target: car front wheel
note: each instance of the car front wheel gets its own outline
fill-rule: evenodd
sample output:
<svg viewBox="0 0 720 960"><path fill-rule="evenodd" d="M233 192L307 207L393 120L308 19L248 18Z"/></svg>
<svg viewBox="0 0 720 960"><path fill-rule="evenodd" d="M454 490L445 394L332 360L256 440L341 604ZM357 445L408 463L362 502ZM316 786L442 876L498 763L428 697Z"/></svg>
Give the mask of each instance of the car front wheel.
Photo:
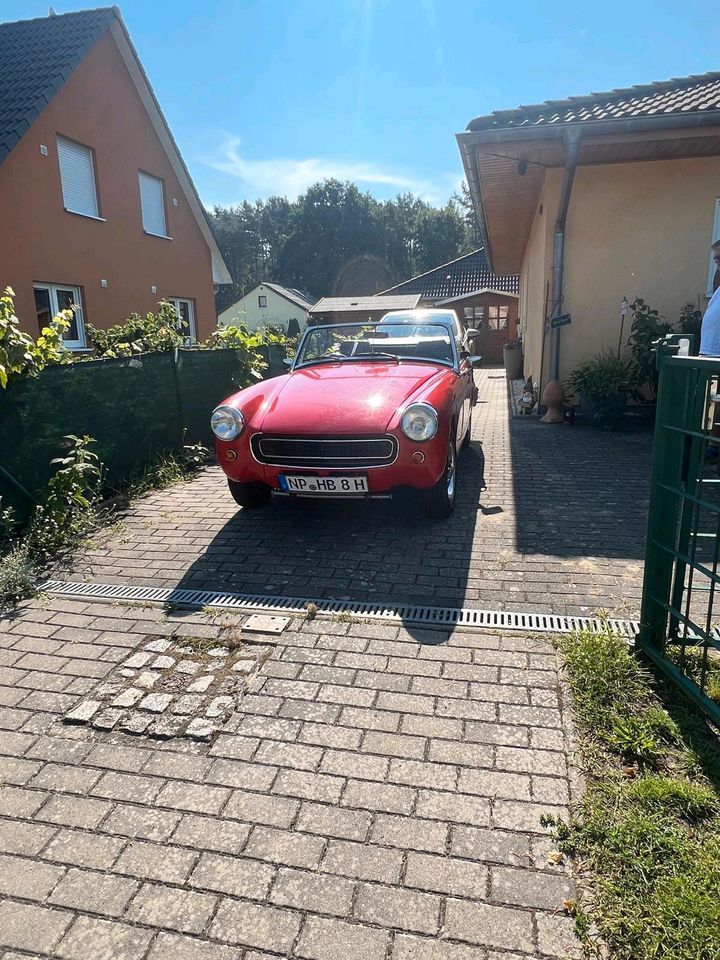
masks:
<svg viewBox="0 0 720 960"><path fill-rule="evenodd" d="M256 509L269 505L271 498L271 488L265 484L260 482L252 482L242 483L234 481L228 478L228 483L231 495L238 505L246 509Z"/></svg>
<svg viewBox="0 0 720 960"><path fill-rule="evenodd" d="M428 491L426 504L428 513L433 517L440 518L446 518L453 512L455 505L457 477L457 455L455 441L452 437L448 446L445 470L437 483Z"/></svg>

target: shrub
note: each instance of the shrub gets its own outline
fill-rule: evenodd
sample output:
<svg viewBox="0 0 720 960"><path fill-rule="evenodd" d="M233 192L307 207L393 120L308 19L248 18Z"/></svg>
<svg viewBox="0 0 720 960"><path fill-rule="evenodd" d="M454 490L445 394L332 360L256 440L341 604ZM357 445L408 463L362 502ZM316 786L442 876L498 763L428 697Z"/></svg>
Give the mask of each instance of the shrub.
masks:
<svg viewBox="0 0 720 960"><path fill-rule="evenodd" d="M149 312L145 316L135 313L131 314L126 322L106 329L100 329L86 323L86 329L89 341L93 346L97 355L103 357L126 357L145 352L159 352L166 353L183 345L184 339L182 332L178 329L179 323L177 311L173 305L167 301L160 301L156 313Z"/></svg>
<svg viewBox="0 0 720 960"><path fill-rule="evenodd" d="M695 338L694 345L695 352L699 351L702 320L703 312L699 310L693 302L685 303L681 308L678 328L680 333L691 335Z"/></svg>
<svg viewBox="0 0 720 960"><path fill-rule="evenodd" d="M69 328L72 317L72 311L64 311L53 319L49 325L43 328L37 340L33 340L28 334L20 330L19 321L15 313L13 290L8 286L0 298L0 388L6 388L11 377L36 376L45 367L51 364L66 362L72 358L64 348L62 340L63 333Z"/></svg>
<svg viewBox="0 0 720 960"><path fill-rule="evenodd" d="M267 342L262 333L258 331L252 331L244 324L219 327L203 345L209 348L229 348L235 351L242 366L241 381L252 379L259 379L266 370L268 365L260 350Z"/></svg>
<svg viewBox="0 0 720 960"><path fill-rule="evenodd" d="M31 556L29 545L24 541L13 546L6 554L0 557L0 611L11 608L24 599L33 595L36 589L37 569L36 564Z"/></svg>
<svg viewBox="0 0 720 960"><path fill-rule="evenodd" d="M581 362L572 372L565 385L566 392L573 394L582 394L595 400L613 399L618 392L628 389L633 377L632 364L625 357L619 357L611 351L605 350L595 356Z"/></svg>
<svg viewBox="0 0 720 960"><path fill-rule="evenodd" d="M634 382L641 387L649 385L654 395L657 391L659 375L652 344L672 331L672 325L663 318L656 309L652 309L642 298L636 298L629 306L634 314L628 343L634 367Z"/></svg>

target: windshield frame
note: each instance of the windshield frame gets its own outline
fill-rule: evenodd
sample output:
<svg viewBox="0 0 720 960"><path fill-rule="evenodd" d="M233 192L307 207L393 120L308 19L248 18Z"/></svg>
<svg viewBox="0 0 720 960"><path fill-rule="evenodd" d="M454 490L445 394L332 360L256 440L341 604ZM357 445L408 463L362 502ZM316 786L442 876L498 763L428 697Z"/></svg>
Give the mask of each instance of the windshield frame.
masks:
<svg viewBox="0 0 720 960"><path fill-rule="evenodd" d="M324 329L341 329L351 327L381 328L382 318L377 321L350 321L341 323L323 324L316 324L307 327L301 338L290 368L290 372L311 367L317 364L330 362L345 363L362 362L363 358L367 362L372 362L372 355L340 356L336 358L327 356L319 357L298 362L306 341L311 334L320 327ZM450 319L439 319L416 324L417 326L432 325L442 327L448 331L453 362L430 358L403 356L398 356L392 361L386 361L400 364L409 362L414 363L429 363L452 370L458 375L460 370L460 360L454 325Z"/></svg>

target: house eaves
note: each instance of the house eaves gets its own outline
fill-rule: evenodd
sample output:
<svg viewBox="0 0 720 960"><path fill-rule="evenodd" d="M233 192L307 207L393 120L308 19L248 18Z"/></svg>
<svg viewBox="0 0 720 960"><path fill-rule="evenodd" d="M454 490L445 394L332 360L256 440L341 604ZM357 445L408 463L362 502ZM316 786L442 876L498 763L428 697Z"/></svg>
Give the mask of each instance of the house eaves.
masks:
<svg viewBox="0 0 720 960"><path fill-rule="evenodd" d="M578 165L720 155L720 110L622 118L597 119L530 126L510 126L467 130L456 135L479 229L493 271L517 272L520 267L517 255L508 256L499 246L488 211L488 196L492 196L496 223L513 216L518 227L528 233L532 214L547 168L564 166L565 144L572 138L580 140ZM510 207L519 192L525 191L524 211L528 215L518 217L518 210ZM513 171L524 160L524 184L513 176ZM483 175L494 182L495 196L483 184Z"/></svg>
<svg viewBox="0 0 720 960"><path fill-rule="evenodd" d="M483 288L471 292L465 293L461 295L436 301L435 306L441 306L448 305L460 301L465 300L471 297L489 294L505 297L510 297L515 299L519 299L519 294L491 288Z"/></svg>

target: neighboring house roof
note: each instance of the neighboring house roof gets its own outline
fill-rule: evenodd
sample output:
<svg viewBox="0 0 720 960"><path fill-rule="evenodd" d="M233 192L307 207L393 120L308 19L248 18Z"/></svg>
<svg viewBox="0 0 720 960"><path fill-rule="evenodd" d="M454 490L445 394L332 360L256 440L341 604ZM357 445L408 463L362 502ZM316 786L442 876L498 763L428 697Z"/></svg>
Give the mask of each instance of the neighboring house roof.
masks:
<svg viewBox="0 0 720 960"><path fill-rule="evenodd" d="M540 104L499 111L472 120L466 128L470 131L538 126L608 120L630 119L697 112L711 114L720 112L720 71L674 79L559 100L550 100Z"/></svg>
<svg viewBox="0 0 720 960"><path fill-rule="evenodd" d="M155 130L167 154L212 255L213 279L215 283L231 283L231 278L213 235L208 215L201 201L125 27L118 7L114 6L22 21L0 23L0 161L2 163L97 41L107 30L111 31Z"/></svg>
<svg viewBox="0 0 720 960"><path fill-rule="evenodd" d="M276 283L264 281L260 286L266 286L282 297L298 306L307 312L313 305L315 301L311 299L309 294L306 294L295 288L288 288Z"/></svg>
<svg viewBox="0 0 720 960"><path fill-rule="evenodd" d="M420 299L420 294L386 296L382 294L373 296L353 297L324 297L314 305L310 312L316 314L334 312L372 312L383 310L412 309L416 307Z"/></svg>
<svg viewBox="0 0 720 960"><path fill-rule="evenodd" d="M481 248L401 283L378 295L405 293L418 293L423 300L446 300L489 290L500 291L516 295L519 290L519 276L497 277L491 270L484 248Z"/></svg>

